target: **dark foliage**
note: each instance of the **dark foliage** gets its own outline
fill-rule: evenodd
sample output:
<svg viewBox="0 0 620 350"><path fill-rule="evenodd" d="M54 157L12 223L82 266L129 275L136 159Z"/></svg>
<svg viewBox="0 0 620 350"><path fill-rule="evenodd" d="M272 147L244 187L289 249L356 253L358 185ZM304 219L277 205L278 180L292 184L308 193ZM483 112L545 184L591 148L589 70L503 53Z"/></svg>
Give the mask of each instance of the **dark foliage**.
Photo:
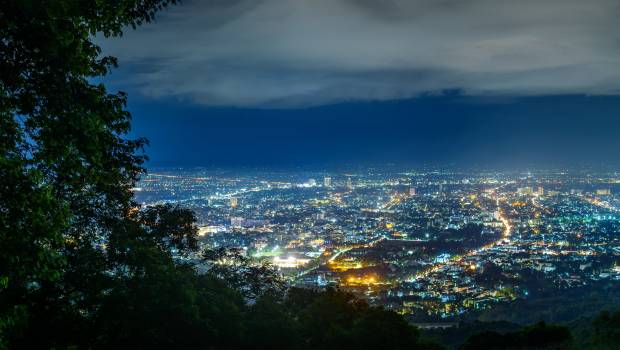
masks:
<svg viewBox="0 0 620 350"><path fill-rule="evenodd" d="M436 341L450 348L457 348L473 335L484 332L492 331L502 333L516 331L522 328L520 325L504 321L486 322L475 321L473 322L461 322L455 327L451 327L443 329L432 329L423 331L423 335L428 338Z"/></svg>
<svg viewBox="0 0 620 350"><path fill-rule="evenodd" d="M356 298L351 294L332 289L320 292L306 289L293 288L287 291L286 297L281 301L268 297L261 298L249 310L247 318L249 347L268 349L288 349L292 348L315 349L429 349L439 348L436 344L423 342L417 330L396 313L379 308L370 306L365 302Z"/></svg>
<svg viewBox="0 0 620 350"><path fill-rule="evenodd" d="M125 94L109 94L102 84L91 84L91 79L105 74L117 64L115 58L101 56L101 50L91 39L98 33L108 36L120 35L122 27L152 20L155 12L173 1L151 0L136 1L56 0L10 0L0 2L0 174L2 181L0 193L0 346L5 346L11 337L26 338L35 325L45 325L44 330L66 325L62 333L45 332L49 344L66 342L69 331L79 331L97 309L101 299L117 282L113 272L127 269L122 262L114 261L114 251L105 248L106 242L125 240L129 211L133 208L131 188L142 170L141 165L145 158L140 152L146 140L130 140L123 137L130 127L130 115L125 109Z"/></svg>
<svg viewBox="0 0 620 350"><path fill-rule="evenodd" d="M201 268L207 272L225 281L232 288L240 292L248 301L253 301L264 296L278 297L282 297L286 286L285 282L273 265L268 262L253 262L252 259L243 254L240 249L230 248L218 248L216 249L207 249L202 252L202 263Z"/></svg>
<svg viewBox="0 0 620 350"><path fill-rule="evenodd" d="M484 349L492 350L509 349L550 349L566 349L571 347L573 342L572 336L570 330L566 327L551 325L547 325L542 322L515 332L509 332L504 334L492 331L482 332L471 337L459 348L463 350Z"/></svg>
<svg viewBox="0 0 620 350"><path fill-rule="evenodd" d="M603 311L596 317L592 323L592 334L587 346L592 349L602 350L620 349L620 310L612 313L608 311Z"/></svg>

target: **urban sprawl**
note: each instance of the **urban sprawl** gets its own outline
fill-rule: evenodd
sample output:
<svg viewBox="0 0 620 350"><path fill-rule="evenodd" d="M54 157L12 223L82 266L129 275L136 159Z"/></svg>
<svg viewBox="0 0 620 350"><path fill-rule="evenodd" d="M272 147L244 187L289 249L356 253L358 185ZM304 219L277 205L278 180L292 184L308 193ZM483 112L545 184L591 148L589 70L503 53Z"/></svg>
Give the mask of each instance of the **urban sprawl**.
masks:
<svg viewBox="0 0 620 350"><path fill-rule="evenodd" d="M615 233L620 232L620 174L616 172L579 170L569 171L498 172L433 170L385 171L374 169L352 172L315 172L219 171L200 169L160 169L145 176L134 190L139 203L144 206L174 203L193 210L198 218L199 240L203 248L229 247L238 249L257 263L267 261L275 265L290 284L312 288L338 287L363 297L373 304L382 305L416 320L453 319L471 311L491 308L495 304L529 297L541 289L562 290L581 287L601 281L620 280L620 241Z"/></svg>

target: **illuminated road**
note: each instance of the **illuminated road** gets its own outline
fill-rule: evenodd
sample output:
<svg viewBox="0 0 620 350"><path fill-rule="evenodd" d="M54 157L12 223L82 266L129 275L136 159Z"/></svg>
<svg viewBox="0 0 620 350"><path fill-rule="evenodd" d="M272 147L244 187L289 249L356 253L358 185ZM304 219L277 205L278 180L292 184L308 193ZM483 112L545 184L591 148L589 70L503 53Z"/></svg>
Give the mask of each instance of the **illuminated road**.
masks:
<svg viewBox="0 0 620 350"><path fill-rule="evenodd" d="M348 246L338 249L338 251L328 259L328 263L329 262L333 261L342 254L356 248L371 247L372 247L377 244L386 239L386 238L382 236L372 241L366 243L356 244Z"/></svg>
<svg viewBox="0 0 620 350"><path fill-rule="evenodd" d="M462 255L457 255L448 260L447 262L434 265L430 268L420 272L408 280L414 281L420 278L425 277L432 273L436 272L452 264L461 262L463 258L473 256L504 243L508 243L512 235L513 228L508 219L502 212L499 205L499 199L496 197L496 203L497 209L500 214L499 220L504 226L504 228L501 239L498 240Z"/></svg>
<svg viewBox="0 0 620 350"><path fill-rule="evenodd" d="M385 210L389 210L393 208L394 206L398 205L401 201L401 199L399 197L395 196L394 197L390 199L391 200L381 206L380 209Z"/></svg>

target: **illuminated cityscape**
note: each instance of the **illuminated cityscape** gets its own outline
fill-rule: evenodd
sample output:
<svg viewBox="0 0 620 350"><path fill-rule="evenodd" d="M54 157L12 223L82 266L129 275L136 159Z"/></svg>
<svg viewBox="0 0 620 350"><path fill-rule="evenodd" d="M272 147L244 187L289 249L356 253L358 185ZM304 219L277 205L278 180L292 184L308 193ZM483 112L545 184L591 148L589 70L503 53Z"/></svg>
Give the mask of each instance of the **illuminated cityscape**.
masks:
<svg viewBox="0 0 620 350"><path fill-rule="evenodd" d="M78 0L8 0L0 8L0 350L23 349L448 350L620 350L620 49L619 0L257 0Z"/></svg>
<svg viewBox="0 0 620 350"><path fill-rule="evenodd" d="M389 171L374 168L361 171L342 173L310 172L232 172L197 169L158 169L144 177L135 191L136 199L144 206L173 202L194 210L198 218L200 242L203 247L236 247L256 261L267 261L275 265L291 285L313 288L335 286L352 292L374 304L385 306L416 321L454 320L473 311L489 309L498 304L532 297L538 293L583 287L602 281L620 280L620 241L615 233L620 229L620 173L595 171L469 172L440 169L399 171Z"/></svg>

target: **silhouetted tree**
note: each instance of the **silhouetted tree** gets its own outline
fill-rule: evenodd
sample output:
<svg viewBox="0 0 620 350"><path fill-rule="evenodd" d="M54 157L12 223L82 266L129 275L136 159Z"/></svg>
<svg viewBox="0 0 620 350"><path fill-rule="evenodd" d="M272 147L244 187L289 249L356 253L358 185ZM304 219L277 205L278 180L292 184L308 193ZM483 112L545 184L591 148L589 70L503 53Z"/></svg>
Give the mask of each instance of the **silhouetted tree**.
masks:
<svg viewBox="0 0 620 350"><path fill-rule="evenodd" d="M595 318L592 324L593 328L593 333L592 338L589 343L589 346L593 349L601 350L606 349L620 349L620 311L613 312L603 311Z"/></svg>
<svg viewBox="0 0 620 350"><path fill-rule="evenodd" d="M230 287L237 290L248 300L255 300L265 295L269 295L281 297L285 290L286 284L281 275L273 265L266 261L255 261L250 257L246 256L241 249L235 248L222 247L213 249L205 249L202 253L202 268L207 272L222 279L228 283Z"/></svg>
<svg viewBox="0 0 620 350"><path fill-rule="evenodd" d="M309 348L315 349L435 349L439 347L435 344L427 343L422 340L417 329L409 324L399 315L391 311L369 306L366 302L355 297L351 294L333 289L329 289L324 292L314 293L298 289L292 289L287 296L287 303L292 310L296 310L301 334L304 342Z"/></svg>
<svg viewBox="0 0 620 350"><path fill-rule="evenodd" d="M108 1L86 0L22 0L2 2L0 6L0 174L2 181L0 188L0 346L7 346L10 339L28 333L28 328L38 323L48 325L48 342L67 341L54 331L54 325L66 325L61 318L73 325L87 324L86 318L98 309L97 301L105 290L112 287L114 277L109 273L111 263L105 245L114 235L116 241L122 241L128 213L134 208L131 189L142 170L141 165L146 157L139 152L147 141L143 139L131 140L124 138L130 127L130 114L125 110L126 98L123 93L109 93L102 84L93 83L93 79L106 74L116 65L116 58L101 56L101 49L92 41L95 35L118 36L126 25L136 26L152 20L156 12L176 0L130 0ZM76 327L68 327L60 334L68 334Z"/></svg>
<svg viewBox="0 0 620 350"><path fill-rule="evenodd" d="M105 298L100 310L97 314L94 324L96 331L96 346L110 348L232 348L241 346L243 326L242 316L245 306L241 296L229 288L225 284L209 275L196 275L191 267L178 267L168 265L139 278L125 280L122 287L116 288Z"/></svg>
<svg viewBox="0 0 620 350"><path fill-rule="evenodd" d="M495 350L513 349L514 350L544 349L548 350L555 349L560 350L572 347L573 339L570 331L567 327L552 325L546 325L543 321L534 325L515 332L501 333L490 331L479 333L470 337L460 348L462 350L484 349Z"/></svg>
<svg viewBox="0 0 620 350"><path fill-rule="evenodd" d="M297 349L304 348L304 343L299 333L299 327L295 313L288 309L282 301L272 296L266 295L259 299L250 307L248 312L245 317L246 333L246 347L256 349Z"/></svg>

